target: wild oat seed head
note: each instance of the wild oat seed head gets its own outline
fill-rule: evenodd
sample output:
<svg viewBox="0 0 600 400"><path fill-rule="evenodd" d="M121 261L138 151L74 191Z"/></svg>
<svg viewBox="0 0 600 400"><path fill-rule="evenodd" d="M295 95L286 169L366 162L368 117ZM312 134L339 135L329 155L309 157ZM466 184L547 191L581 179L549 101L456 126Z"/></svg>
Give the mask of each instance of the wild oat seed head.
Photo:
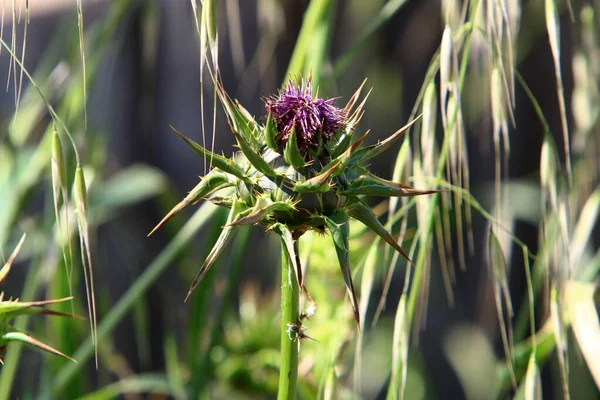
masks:
<svg viewBox="0 0 600 400"><path fill-rule="evenodd" d="M280 90L278 94L264 99L267 112L271 114L277 126L277 133L275 139L282 150L285 146L293 129L296 129L297 144L300 151L305 155L309 149L315 149L321 144L330 140L344 127L346 116L344 111L334 105L335 98L325 100L321 98L312 98L312 83L309 79L296 86L291 79L285 89Z"/></svg>

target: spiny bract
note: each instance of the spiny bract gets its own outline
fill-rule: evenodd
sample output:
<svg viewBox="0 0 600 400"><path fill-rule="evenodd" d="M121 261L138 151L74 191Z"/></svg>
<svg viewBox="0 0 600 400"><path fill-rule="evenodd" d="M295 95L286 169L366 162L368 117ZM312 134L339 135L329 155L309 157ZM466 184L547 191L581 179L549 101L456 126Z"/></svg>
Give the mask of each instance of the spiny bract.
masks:
<svg viewBox="0 0 600 400"><path fill-rule="evenodd" d="M216 82L217 92L241 152L230 158L212 153L178 131L172 128L194 151L212 164L213 168L187 196L169 212L150 234L160 227L176 213L204 198L230 209L228 219L215 245L204 262L188 293L189 296L242 224L260 224L279 235L295 271L299 286L303 288L301 267L297 264L294 243L307 230L330 231L356 319L359 322L358 305L351 275L348 246L349 218L354 218L367 226L408 259L403 250L362 199L363 196L413 196L437 192L433 190L422 191L375 176L367 170L368 161L386 150L412 125L413 121L383 141L369 146L362 146L368 131L358 139L354 140L355 128L361 119L366 98L357 104L364 82L349 100L344 108L336 108L333 99L325 100L312 95L311 79L296 85L292 80L275 96L264 98L267 114L264 125L259 124L239 103L228 96L219 81ZM209 196L221 189L223 194L219 196Z"/></svg>

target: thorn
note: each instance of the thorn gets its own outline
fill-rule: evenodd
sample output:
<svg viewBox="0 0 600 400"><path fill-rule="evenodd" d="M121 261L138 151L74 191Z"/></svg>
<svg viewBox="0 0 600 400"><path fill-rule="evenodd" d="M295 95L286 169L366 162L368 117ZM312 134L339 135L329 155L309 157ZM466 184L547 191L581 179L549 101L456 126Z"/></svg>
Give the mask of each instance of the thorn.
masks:
<svg viewBox="0 0 600 400"><path fill-rule="evenodd" d="M317 340L307 335L306 335L304 327L301 322L297 322L299 323L289 323L287 324L288 330L287 328L288 337L294 342L304 339L309 339L318 342ZM290 335L294 335L293 337Z"/></svg>
<svg viewBox="0 0 600 400"><path fill-rule="evenodd" d="M195 287L193 284L192 286L189 290L184 300L184 303L187 303L188 300L195 288Z"/></svg>

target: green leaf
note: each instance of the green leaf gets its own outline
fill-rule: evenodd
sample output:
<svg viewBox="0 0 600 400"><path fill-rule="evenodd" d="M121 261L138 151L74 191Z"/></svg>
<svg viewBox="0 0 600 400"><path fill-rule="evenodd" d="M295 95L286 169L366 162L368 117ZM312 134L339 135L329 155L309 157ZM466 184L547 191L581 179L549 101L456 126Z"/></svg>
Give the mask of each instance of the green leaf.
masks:
<svg viewBox="0 0 600 400"><path fill-rule="evenodd" d="M444 192L444 190L419 190L403 184L397 183L377 177L369 173L368 173L353 180L347 188L339 190L338 193L349 196L357 196L364 195L368 196L395 197L409 197Z"/></svg>
<svg viewBox="0 0 600 400"><path fill-rule="evenodd" d="M186 302L199 283L232 238L233 238L239 227L230 225L235 222L244 207L244 203L240 201L234 201L227 220L227 225L224 226L215 244L201 267L192 284L185 299Z"/></svg>
<svg viewBox="0 0 600 400"><path fill-rule="evenodd" d="M74 297L67 297L58 299L27 302L11 301L0 301L0 314L7 319L13 318L19 315L28 314L33 314L46 313L68 316L72 316L74 315L54 312L42 309L39 308L47 305L59 303L71 300Z"/></svg>
<svg viewBox="0 0 600 400"><path fill-rule="evenodd" d="M279 235L281 239L282 243L282 248L288 258L290 265L292 265L295 272L297 282L299 288L303 288L303 277L301 267L297 261L296 253L294 245L294 241L293 235L289 229L285 224L275 223L269 229L273 231ZM289 279L291 282L291 275Z"/></svg>
<svg viewBox="0 0 600 400"><path fill-rule="evenodd" d="M331 158L335 159L348 149L352 141L353 135L353 130L345 131L340 132L337 141L328 145L327 145Z"/></svg>
<svg viewBox="0 0 600 400"><path fill-rule="evenodd" d="M269 177L277 177L278 175L268 163L264 160L259 152L252 148L250 144L244 137L234 130L233 131L235 136L238 144L241 150L248 160L256 170L260 172Z"/></svg>
<svg viewBox="0 0 600 400"><path fill-rule="evenodd" d="M360 138L349 147L340 155L328 163L322 170L326 170L339 162L340 163L336 171L333 176L337 176L345 172L348 166L355 158L354 156L361 146L364 141L370 132L368 129ZM352 163L355 168L357 163Z"/></svg>
<svg viewBox="0 0 600 400"><path fill-rule="evenodd" d="M408 261L412 264L412 262L408 256L392 236L381 223L370 208L358 198L348 198L349 207L348 212L349 216L361 222L378 235L389 244L397 251Z"/></svg>
<svg viewBox="0 0 600 400"><path fill-rule="evenodd" d="M343 210L339 210L329 217L324 216L325 222L331 234L334 244L342 273L350 299L355 319L360 330L360 317L359 306L352 278L349 259L349 247L348 243L349 233L349 221L348 216Z"/></svg>
<svg viewBox="0 0 600 400"><path fill-rule="evenodd" d="M252 116L237 101L233 102L223 87L221 81L216 81L216 90L227 117L230 125L233 132L242 136L250 144L257 147L261 144L258 139L258 125Z"/></svg>
<svg viewBox="0 0 600 400"><path fill-rule="evenodd" d="M76 363L78 363L74 359L55 349L48 345L41 342L36 339L21 332L14 331L12 332L8 332L0 336L0 347L6 342L18 342L25 343L52 354L60 356Z"/></svg>
<svg viewBox="0 0 600 400"><path fill-rule="evenodd" d="M287 141L284 151L284 158L287 163L292 166L295 170L299 171L306 165L305 160L300 151L298 147L296 136L296 131L295 126L292 129Z"/></svg>
<svg viewBox="0 0 600 400"><path fill-rule="evenodd" d="M333 166L320 174L303 182L296 183L292 189L297 193L325 193L329 191L331 187L331 185L328 181L332 175L340 165L339 160L338 163Z"/></svg>
<svg viewBox="0 0 600 400"><path fill-rule="evenodd" d="M238 219L229 225L235 226L253 224L260 222L261 219L276 211L283 212L290 212L295 209L294 205L288 202L273 202L270 198L262 197L256 203L254 207L240 214Z"/></svg>
<svg viewBox="0 0 600 400"><path fill-rule="evenodd" d="M522 380L516 393L514 399L517 400L542 400L542 388L540 372L536 362L535 351L531 353L529 360L526 374L524 380Z"/></svg>
<svg viewBox="0 0 600 400"><path fill-rule="evenodd" d="M206 149L191 139L185 136L172 126L169 127L195 152L206 160L212 163L213 166L220 169L225 172L234 175L245 182L250 183L249 179L234 161L225 157L212 152Z"/></svg>
<svg viewBox="0 0 600 400"><path fill-rule="evenodd" d="M247 131L249 138L249 142L256 146L260 146L259 135L259 125L251 114L235 99L235 108L238 124L243 126Z"/></svg>
<svg viewBox="0 0 600 400"><path fill-rule="evenodd" d="M188 194L185 198L169 211L169 213L156 225L148 235L148 236L152 235L155 231L161 227L176 214L191 205L195 204L212 193L225 187L232 186L233 184L226 174L216 169L214 169L201 179L201 180Z"/></svg>

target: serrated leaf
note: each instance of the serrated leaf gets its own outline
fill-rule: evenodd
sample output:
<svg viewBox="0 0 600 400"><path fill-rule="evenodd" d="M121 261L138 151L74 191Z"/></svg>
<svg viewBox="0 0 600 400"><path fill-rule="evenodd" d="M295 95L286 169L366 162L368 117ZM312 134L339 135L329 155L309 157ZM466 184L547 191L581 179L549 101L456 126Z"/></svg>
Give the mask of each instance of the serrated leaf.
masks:
<svg viewBox="0 0 600 400"><path fill-rule="evenodd" d="M348 216L343 210L339 210L330 216L324 216L325 223L331 234L334 244L342 273L350 300L356 322L360 330L360 315L359 306L352 278L352 274L350 266L349 255L349 245L348 241L349 235L349 221Z"/></svg>
<svg viewBox="0 0 600 400"><path fill-rule="evenodd" d="M338 163L329 168L325 171L303 182L296 183L292 189L297 193L325 193L329 190L331 186L328 181L332 175L336 170L339 166L341 162L339 160Z"/></svg>
<svg viewBox="0 0 600 400"><path fill-rule="evenodd" d="M43 313L41 308L47 305L59 303L71 300L73 297L69 296L69 297L57 299L37 301L28 302L10 301L0 301L0 314L9 319L14 317L18 315L27 314ZM39 308L32 311L27 310L33 308ZM64 314L71 317L71 314Z"/></svg>
<svg viewBox="0 0 600 400"><path fill-rule="evenodd" d="M10 257L0 270L0 284L3 283L3 282L10 271L13 263L17 256L23 244L26 237L26 234L24 233L21 238Z"/></svg>
<svg viewBox="0 0 600 400"><path fill-rule="evenodd" d="M368 196L395 197L410 197L445 192L445 190L422 190L413 188L409 186L380 178L369 173L352 180L349 186L337 191L341 194L351 196L357 196L364 195Z"/></svg>
<svg viewBox="0 0 600 400"><path fill-rule="evenodd" d="M397 251L408 261L412 264L412 262L408 256L392 236L381 223L370 208L358 198L352 198L348 199L349 205L348 212L349 216L359 221L369 228L395 249Z"/></svg>
<svg viewBox="0 0 600 400"><path fill-rule="evenodd" d="M291 165L294 169L298 171L305 167L305 160L300 151L298 147L296 136L296 131L295 126L293 126L284 149L284 158L287 164Z"/></svg>
<svg viewBox="0 0 600 400"><path fill-rule="evenodd" d="M230 224L233 226L253 224L259 223L261 219L276 211L285 212L292 212L295 208L290 202L274 202L269 199L261 199L264 201L257 201L257 202L254 208L240 214L238 219Z"/></svg>
<svg viewBox="0 0 600 400"><path fill-rule="evenodd" d="M224 249L234 236L239 227L230 225L232 224L243 210L244 205L239 201L234 201L233 205L228 216L227 223L223 228L214 246L205 260L191 285L184 301L186 302L197 286Z"/></svg>
<svg viewBox="0 0 600 400"><path fill-rule="evenodd" d="M359 148L362 144L366 137L370 132L370 130L368 130L354 143L350 146L354 133L353 126L349 125L346 126L346 130L342 134L339 139L330 149L331 158L335 160L340 157L344 154L346 159Z"/></svg>
<svg viewBox="0 0 600 400"><path fill-rule="evenodd" d="M335 159L348 149L351 144L353 136L353 130L347 130L340 133L338 139L334 142L328 145L327 144L331 158Z"/></svg>
<svg viewBox="0 0 600 400"><path fill-rule="evenodd" d="M245 141L256 147L261 145L257 138L258 130L258 125L254 119L250 115L237 101L235 102L231 99L223 87L221 82L218 80L215 82L216 86L216 90L233 132L243 137Z"/></svg>
<svg viewBox="0 0 600 400"><path fill-rule="evenodd" d="M348 148L339 156L331 161L321 169L320 174L330 173L329 174L332 178L340 175L345 172L348 173L349 171L347 168L353 159L354 154L360 147L370 132L368 129L359 139ZM363 168L356 165L352 168Z"/></svg>
<svg viewBox="0 0 600 400"><path fill-rule="evenodd" d="M279 176L268 163L262 158L261 154L257 150L253 149L249 142L241 135L237 131L233 130L234 135L241 150L248 160L256 170L260 172L269 177L274 177Z"/></svg>
<svg viewBox="0 0 600 400"><path fill-rule="evenodd" d="M294 245L294 240L293 235L289 229L285 224L275 223L269 228L273 231L279 235L281 239L282 243L282 247L287 256L290 263L292 265L295 272L297 282L299 288L303 288L303 276L301 267L297 260L296 253ZM291 283L292 277L288 277Z"/></svg>
<svg viewBox="0 0 600 400"><path fill-rule="evenodd" d="M18 342L25 343L47 352L56 355L60 356L76 363L76 360L55 349L48 345L36 339L21 332L14 331L12 332L8 332L4 334L0 337L3 342Z"/></svg>
<svg viewBox="0 0 600 400"><path fill-rule="evenodd" d="M157 224L147 236L151 235L162 226L176 214L189 206L197 203L204 198L208 196L216 191L228 186L232 186L233 184L229 179L226 174L216 169L212 169L206 176L202 177L200 182L191 190L185 198L169 211L169 213Z"/></svg>
<svg viewBox="0 0 600 400"><path fill-rule="evenodd" d="M233 175L246 182L250 183L249 179L234 161L225 157L212 152L206 149L191 139L184 135L172 126L170 126L173 131L196 153L208 161L212 161L213 166L220 169L225 172Z"/></svg>
<svg viewBox="0 0 600 400"><path fill-rule="evenodd" d="M248 129L254 143L257 145L259 144L257 135L259 131L259 126L255 119L241 104L237 99L234 100L239 120L240 118L240 123L244 123Z"/></svg>

